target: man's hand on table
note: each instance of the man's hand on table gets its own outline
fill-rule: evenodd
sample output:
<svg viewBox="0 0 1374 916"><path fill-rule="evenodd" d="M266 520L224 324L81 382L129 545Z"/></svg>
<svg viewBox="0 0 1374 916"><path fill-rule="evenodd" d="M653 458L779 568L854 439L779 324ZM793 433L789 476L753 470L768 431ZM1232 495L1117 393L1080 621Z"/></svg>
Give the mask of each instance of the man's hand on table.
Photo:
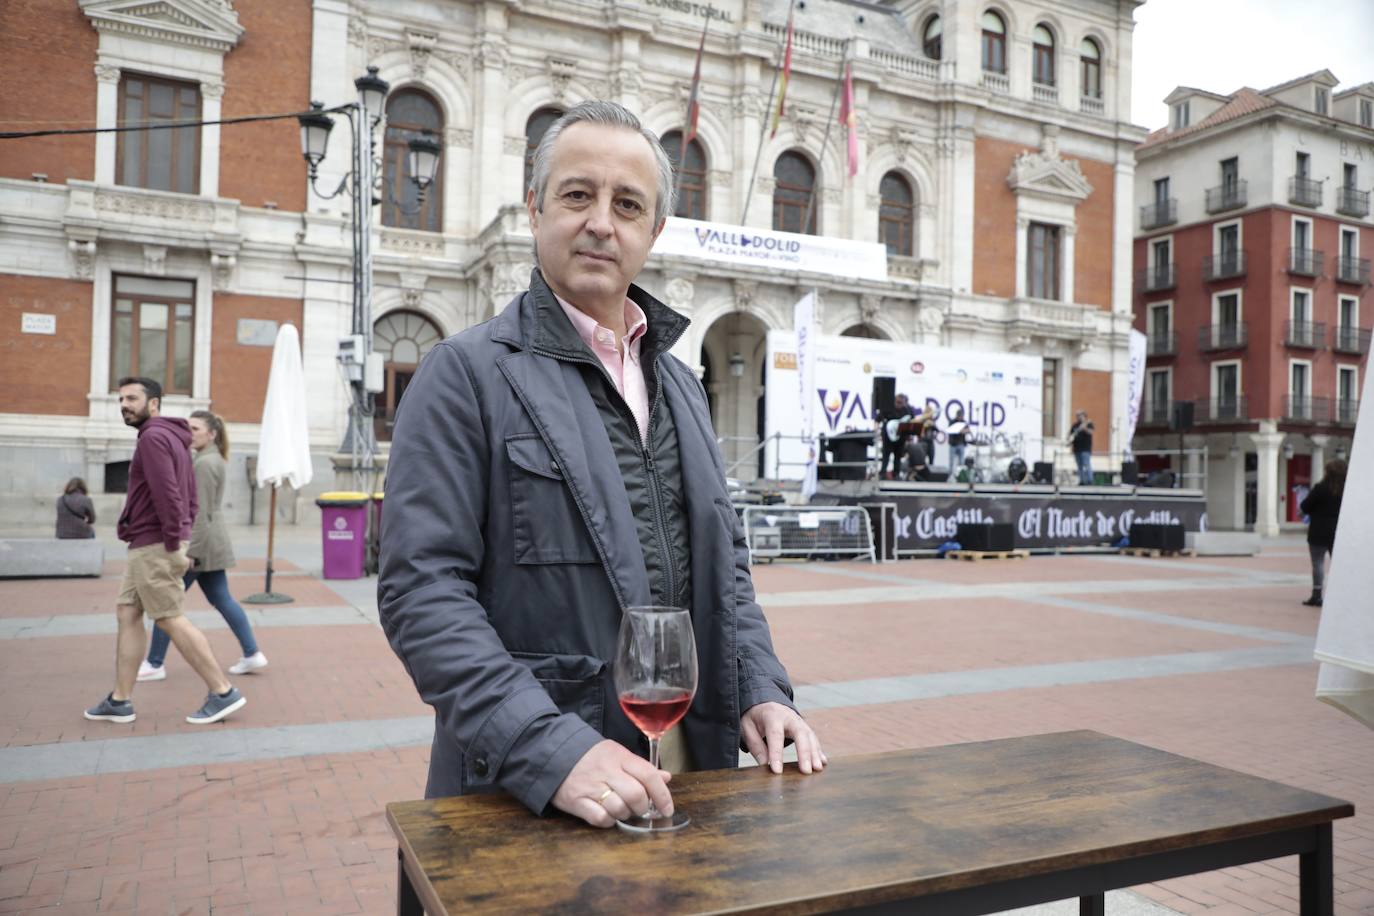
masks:
<svg viewBox="0 0 1374 916"><path fill-rule="evenodd" d="M655 769L646 761L612 740L603 740L591 748L577 763L556 792L552 802L557 809L573 815L596 827L612 827L616 821L645 814L651 797L660 815L673 814L673 802L666 783L672 778L670 772Z"/></svg>
<svg viewBox="0 0 1374 916"><path fill-rule="evenodd" d="M741 733L746 748L759 765L766 763L774 774L782 773L783 748L786 739L791 737L796 747L799 769L804 773L820 772L828 762L815 733L796 711L777 702L765 702L753 706L744 713L741 720Z"/></svg>

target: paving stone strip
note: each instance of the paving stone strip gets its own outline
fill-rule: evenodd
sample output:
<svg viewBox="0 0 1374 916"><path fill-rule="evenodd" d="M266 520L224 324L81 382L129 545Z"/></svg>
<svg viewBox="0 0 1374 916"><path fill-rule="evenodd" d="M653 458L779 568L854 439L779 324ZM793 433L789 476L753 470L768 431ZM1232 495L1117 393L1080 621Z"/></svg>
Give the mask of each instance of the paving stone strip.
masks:
<svg viewBox="0 0 1374 916"><path fill-rule="evenodd" d="M0 619L0 640L96 635L113 635L118 631L113 611L94 614L64 615ZM371 619L357 608L345 605L331 606L275 607L268 612L251 606L245 608L253 628L262 628L349 625L372 623ZM186 617L202 630L227 629L227 625L218 611L186 611Z"/></svg>

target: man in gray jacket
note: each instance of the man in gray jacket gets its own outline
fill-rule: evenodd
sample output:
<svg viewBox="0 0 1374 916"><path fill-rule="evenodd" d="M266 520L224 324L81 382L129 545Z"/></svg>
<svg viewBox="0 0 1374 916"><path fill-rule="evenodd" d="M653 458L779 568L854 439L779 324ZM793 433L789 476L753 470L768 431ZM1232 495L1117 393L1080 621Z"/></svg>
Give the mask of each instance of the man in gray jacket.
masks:
<svg viewBox="0 0 1374 916"><path fill-rule="evenodd" d="M673 169L656 138L619 104L590 101L574 107L549 129L537 149L527 203L538 263L528 288L493 319L434 346L409 385L395 427L387 475L379 596L382 627L437 719L426 795L435 797L500 787L540 814L551 806L603 827L655 806L671 815L670 773L647 764L647 743L619 708L609 667L623 607L650 603L686 607L692 612L700 670L698 691L677 733L677 769L735 767L741 746L780 773L783 742L795 741L801 771L819 771L826 761L818 740L792 705L792 691L754 594L741 527L730 503L704 391L691 369L668 353L689 322L632 284L672 209Z"/></svg>

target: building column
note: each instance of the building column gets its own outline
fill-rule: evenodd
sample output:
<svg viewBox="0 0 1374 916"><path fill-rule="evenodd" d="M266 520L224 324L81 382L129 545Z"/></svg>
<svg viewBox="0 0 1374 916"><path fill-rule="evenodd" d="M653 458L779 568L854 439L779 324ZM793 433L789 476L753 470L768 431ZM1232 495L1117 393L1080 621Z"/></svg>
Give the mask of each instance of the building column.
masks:
<svg viewBox="0 0 1374 916"><path fill-rule="evenodd" d="M1068 303L1075 303L1075 247L1076 225L1067 225L1063 227L1063 248L1060 259L1062 280L1060 295L1061 301ZM1018 253L1024 251L1026 232L1020 232L1018 238ZM1024 277L1024 260L1018 271L1018 275ZM1024 278L1018 282L1024 283Z"/></svg>
<svg viewBox="0 0 1374 916"><path fill-rule="evenodd" d="M104 129L117 127L118 111L118 89L121 73L120 67L99 62L95 67L97 82L97 100L96 127ZM95 135L95 160L94 181L100 185L113 185L116 179L117 133L110 132Z"/></svg>
<svg viewBox="0 0 1374 916"><path fill-rule="evenodd" d="M218 197L221 135L220 124L207 124L201 128L200 183L200 194L209 197ZM221 118L222 108L222 98L225 90L224 83L207 81L200 84L202 100L202 119L206 121L217 121Z"/></svg>
<svg viewBox="0 0 1374 916"><path fill-rule="evenodd" d="M1202 469L1201 450L1207 448L1207 439L1205 435L1190 434L1182 437L1185 452L1183 459L1179 484L1180 488L1192 488L1206 491L1206 483L1202 478Z"/></svg>
<svg viewBox="0 0 1374 916"><path fill-rule="evenodd" d="M1333 438L1328 435L1313 435L1309 437L1312 444L1311 451L1311 485L1315 486L1324 476L1325 453Z"/></svg>
<svg viewBox="0 0 1374 916"><path fill-rule="evenodd" d="M1028 242L1027 235L1030 221L1028 217L1018 216L1016 222L1014 292L1017 299L1025 298L1027 294L1026 283L1026 267L1028 256Z"/></svg>
<svg viewBox="0 0 1374 916"><path fill-rule="evenodd" d="M1257 452L1257 508L1255 532L1264 537L1278 536L1279 531L1278 498L1278 457L1285 435L1277 431L1277 424L1273 421L1260 421L1260 431L1248 435Z"/></svg>

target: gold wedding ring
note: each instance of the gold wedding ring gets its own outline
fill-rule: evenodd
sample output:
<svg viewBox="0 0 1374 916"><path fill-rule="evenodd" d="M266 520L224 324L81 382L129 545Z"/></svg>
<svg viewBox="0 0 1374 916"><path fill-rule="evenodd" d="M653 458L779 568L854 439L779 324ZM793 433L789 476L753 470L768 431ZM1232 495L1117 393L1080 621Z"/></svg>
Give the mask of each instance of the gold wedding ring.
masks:
<svg viewBox="0 0 1374 916"><path fill-rule="evenodd" d="M597 799L598 803L603 803L610 795L614 794L615 789L608 787Z"/></svg>

